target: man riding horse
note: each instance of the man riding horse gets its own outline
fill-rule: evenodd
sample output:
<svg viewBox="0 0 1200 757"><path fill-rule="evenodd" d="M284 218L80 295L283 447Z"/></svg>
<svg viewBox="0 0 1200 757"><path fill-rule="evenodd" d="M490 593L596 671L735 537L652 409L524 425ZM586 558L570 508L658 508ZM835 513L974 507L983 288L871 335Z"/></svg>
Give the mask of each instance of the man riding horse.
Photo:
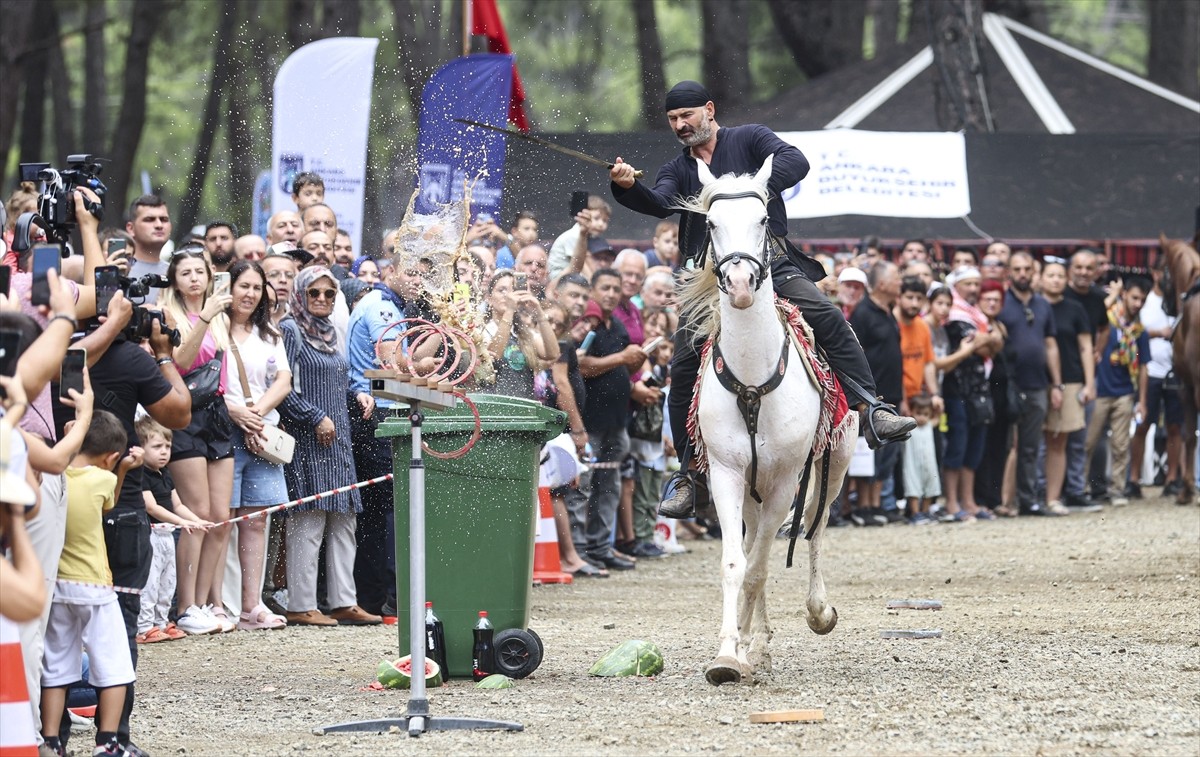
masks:
<svg viewBox="0 0 1200 757"><path fill-rule="evenodd" d="M638 212L662 218L680 213L679 245L685 260L701 261L708 240L704 215L679 208L680 199L696 195L701 188L696 161L704 160L713 175L756 173L770 154L775 158L769 185L771 196L768 205L771 277L776 294L799 307L842 385L852 406L863 412L867 439L873 448L906 438L916 423L877 398L871 369L851 328L838 308L813 284L826 276L823 268L787 241L787 217L781 193L806 177L810 165L800 150L777 137L768 127L757 124L721 128L715 120L715 105L706 89L695 81L682 81L668 92L665 105L669 125L686 149L659 170L653 188L635 181L634 168L617 157L610 172L612 194L618 203ZM665 517L686 518L694 515L697 472L687 470L691 456L686 421L700 365L700 346L705 336L692 333L683 321L676 331L669 403L672 436L684 466L670 484L658 512Z"/></svg>

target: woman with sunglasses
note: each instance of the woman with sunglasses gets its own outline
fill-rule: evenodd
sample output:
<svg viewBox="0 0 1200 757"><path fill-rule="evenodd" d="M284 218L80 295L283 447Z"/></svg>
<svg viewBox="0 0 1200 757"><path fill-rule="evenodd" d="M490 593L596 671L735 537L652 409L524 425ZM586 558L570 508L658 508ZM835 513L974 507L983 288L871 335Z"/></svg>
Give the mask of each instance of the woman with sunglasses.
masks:
<svg viewBox="0 0 1200 757"><path fill-rule="evenodd" d="M283 467L258 456L265 443L264 428L279 425L278 405L291 393L291 371L280 334L271 323L266 276L258 263L240 260L230 267L232 302L229 310L231 359L227 361L230 376L224 402L236 427L233 436L234 464L231 506L239 516L246 516L289 500ZM283 617L272 613L261 601L267 522L265 515L238 522L238 547L241 612L238 627L243 630L266 630L282 628L287 623Z"/></svg>
<svg viewBox="0 0 1200 757"><path fill-rule="evenodd" d="M295 433L296 449L286 473L301 497L353 484L357 480L351 441L349 403L356 403L366 417L373 411L374 399L369 393L352 394L349 389L349 364L337 345L332 317L338 286L330 269L314 266L299 271L291 297L290 314L281 323L288 360L296 369L296 390L280 408ZM366 612L356 604L357 587L354 577L357 514L363 510L357 489L290 510L286 535L287 552L288 622L294 625L380 625L383 618ZM318 610L316 566L323 541L326 546L326 599L331 609L329 616Z"/></svg>
<svg viewBox="0 0 1200 757"><path fill-rule="evenodd" d="M181 344L173 350L173 359L182 376L215 360L221 365L217 397L202 407L193 406L191 425L174 433L169 469L183 503L201 519L217 523L228 519L233 474L232 423L221 396L228 388L228 319L224 312L233 298L226 292L213 293L211 269L201 246L185 246L173 254L165 277L171 285L162 293L160 304L172 317L181 336ZM180 534L177 552L178 627L192 635L228 631L235 627L223 608L217 571L223 566L228 526Z"/></svg>

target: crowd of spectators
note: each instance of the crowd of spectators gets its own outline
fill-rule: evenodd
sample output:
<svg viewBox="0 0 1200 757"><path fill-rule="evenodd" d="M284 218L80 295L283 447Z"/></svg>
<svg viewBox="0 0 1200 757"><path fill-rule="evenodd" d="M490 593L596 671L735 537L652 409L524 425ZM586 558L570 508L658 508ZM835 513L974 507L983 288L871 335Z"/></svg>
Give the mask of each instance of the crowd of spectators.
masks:
<svg viewBox="0 0 1200 757"><path fill-rule="evenodd" d="M1101 252L1080 248L1067 259L1048 255L1040 258L998 240L988 245L981 261L975 248L954 250L944 279L935 275L936 262L923 241L906 241L894 263L879 253L877 240L867 239L856 252L819 256L830 275L823 287L838 302L867 353L881 395L919 421L915 438L871 452L861 447L830 525L885 525L889 523L968 522L1018 516L1061 516L1122 506L1142 497L1143 482L1161 486L1167 496L1183 487L1180 442L1182 408L1173 376L1171 338L1174 320L1164 313L1161 286L1163 260L1154 261L1149 277L1112 275ZM1144 472L1145 438L1152 427L1165 437L1166 461L1158 475Z"/></svg>
<svg viewBox="0 0 1200 757"><path fill-rule="evenodd" d="M615 250L605 237L612 207L595 195L551 244L534 213L520 212L507 231L488 218L476 218L453 265L453 314L427 296L425 267L404 262L394 230L372 251L354 250L314 174L300 174L293 186L296 209L276 212L263 239L217 219L174 245L168 205L152 194L133 201L123 228L101 229L82 201L75 203L81 249L48 275L49 302L34 306L30 253L12 251L13 223L38 197L25 184L8 201L4 264L11 267L11 290L0 297L0 330L18 335L0 418L5 502L0 527L12 548L15 583L5 583L4 616L19 622L28 689L44 749L62 754L71 729L65 710L87 649L91 687L99 691L97 754L139 754L129 734L138 646L212 633L376 624L396 613L393 502L391 483L353 489L263 518L264 509L391 473L392 447L374 431L397 406L370 393L366 372L379 366L377 344L403 318L461 318L490 360L473 390L533 399L566 412L568 440L589 471L552 492L563 570L577 577L604 577L684 548L656 537L656 509L664 477L677 463L665 411L676 312L673 297L681 263L676 225L660 222L648 249ZM1170 320L1163 312L1159 276L1105 282L1095 251L1039 259L995 241L980 262L974 250L957 250L943 281L925 243L913 240L891 261L870 243L855 252L816 256L830 274L820 286L841 308L870 360L881 397L918 421L910 441L857 454L831 525L954 522L1093 511L1141 497L1141 455L1151 423L1168 431L1167 489L1180 485L1179 404L1170 378ZM121 292L98 299L95 271L108 265L135 279L155 274L164 282L135 304ZM67 349L87 350L83 391L59 387L57 377ZM281 429L295 438L292 459L280 463L264 451ZM147 308L161 313L140 336L127 326ZM717 525L701 521L681 525L696 537L715 534Z"/></svg>

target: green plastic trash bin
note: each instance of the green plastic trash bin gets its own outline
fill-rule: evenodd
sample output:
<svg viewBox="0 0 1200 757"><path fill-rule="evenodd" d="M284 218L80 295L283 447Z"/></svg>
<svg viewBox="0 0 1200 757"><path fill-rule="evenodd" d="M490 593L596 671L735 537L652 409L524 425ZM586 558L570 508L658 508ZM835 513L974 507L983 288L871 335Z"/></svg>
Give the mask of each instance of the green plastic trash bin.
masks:
<svg viewBox="0 0 1200 757"><path fill-rule="evenodd" d="M473 629L480 610L486 610L498 636L509 629L528 629L537 509L538 466L541 446L564 431L566 414L530 400L485 394L469 396L479 409L482 436L464 457L443 461L425 453L426 597L444 625L450 677L472 676ZM398 626L401 652L409 650L409 468L412 454L411 425L404 411L381 424L375 435L392 439L393 451ZM426 410L421 437L434 450L451 451L462 447L471 437L475 424L469 407L462 403L450 410Z"/></svg>

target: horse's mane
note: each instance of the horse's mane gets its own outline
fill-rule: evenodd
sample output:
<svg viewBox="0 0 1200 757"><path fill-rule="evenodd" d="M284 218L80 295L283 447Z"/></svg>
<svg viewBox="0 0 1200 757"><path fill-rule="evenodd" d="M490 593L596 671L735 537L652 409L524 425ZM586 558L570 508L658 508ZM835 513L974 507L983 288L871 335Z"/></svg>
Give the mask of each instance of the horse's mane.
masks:
<svg viewBox="0 0 1200 757"><path fill-rule="evenodd" d="M713 267L713 254L704 254L704 266L684 272L677 300L681 319L687 321L687 328L699 336L708 336L716 333L720 326L719 309L719 293L715 271ZM753 174L734 175L728 174L704 186L698 196L687 198L680 198L675 208L706 215L716 194L752 192L766 204L768 199L767 191L755 181Z"/></svg>

